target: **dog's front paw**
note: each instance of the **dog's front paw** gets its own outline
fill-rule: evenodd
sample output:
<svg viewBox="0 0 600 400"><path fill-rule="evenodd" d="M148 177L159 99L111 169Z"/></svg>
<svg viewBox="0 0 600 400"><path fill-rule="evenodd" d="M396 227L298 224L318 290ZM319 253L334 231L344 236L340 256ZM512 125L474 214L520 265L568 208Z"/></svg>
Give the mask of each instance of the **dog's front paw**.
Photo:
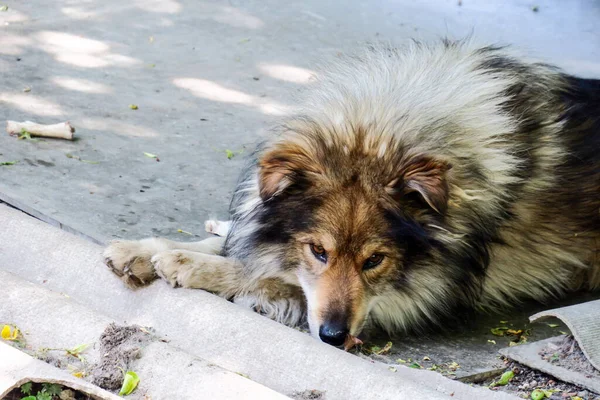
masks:
<svg viewBox="0 0 600 400"><path fill-rule="evenodd" d="M186 251L178 250L174 250L170 251L165 251L155 255L151 258L151 262L157 275L170 283L172 287L182 286L186 286L185 283L194 263L192 259L185 255Z"/></svg>
<svg viewBox="0 0 600 400"><path fill-rule="evenodd" d="M146 285L156 278L155 272L150 260L153 254L153 246L145 241L136 241L118 240L113 242L104 250L103 255L105 264L129 286L135 288Z"/></svg>

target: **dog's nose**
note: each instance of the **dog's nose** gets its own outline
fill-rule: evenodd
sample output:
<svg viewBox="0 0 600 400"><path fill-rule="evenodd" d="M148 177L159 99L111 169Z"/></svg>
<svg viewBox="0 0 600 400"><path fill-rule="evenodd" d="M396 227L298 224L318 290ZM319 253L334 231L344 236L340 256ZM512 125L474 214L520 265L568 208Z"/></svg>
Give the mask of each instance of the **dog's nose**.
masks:
<svg viewBox="0 0 600 400"><path fill-rule="evenodd" d="M321 325L319 331L319 336L322 341L331 345L338 347L344 344L346 337L349 332L345 325L338 324L332 323L326 323Z"/></svg>

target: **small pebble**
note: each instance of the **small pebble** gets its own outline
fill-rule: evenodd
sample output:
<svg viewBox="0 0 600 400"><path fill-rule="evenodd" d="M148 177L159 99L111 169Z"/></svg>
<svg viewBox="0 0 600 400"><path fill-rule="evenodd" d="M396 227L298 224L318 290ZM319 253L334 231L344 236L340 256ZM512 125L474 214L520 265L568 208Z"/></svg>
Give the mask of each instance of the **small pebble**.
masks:
<svg viewBox="0 0 600 400"><path fill-rule="evenodd" d="M529 382L529 387L532 388L536 387L538 385L537 381L533 380L534 381Z"/></svg>
<svg viewBox="0 0 600 400"><path fill-rule="evenodd" d="M586 391L581 391L577 393L577 396L582 398L585 399L587 398L588 394L588 392Z"/></svg>

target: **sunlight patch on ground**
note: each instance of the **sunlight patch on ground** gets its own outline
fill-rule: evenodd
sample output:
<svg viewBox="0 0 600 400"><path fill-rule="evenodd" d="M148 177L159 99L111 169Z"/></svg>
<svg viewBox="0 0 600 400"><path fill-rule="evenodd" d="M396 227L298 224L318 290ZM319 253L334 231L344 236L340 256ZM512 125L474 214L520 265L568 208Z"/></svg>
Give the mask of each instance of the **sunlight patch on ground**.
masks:
<svg viewBox="0 0 600 400"><path fill-rule="evenodd" d="M93 68L98 68L116 65L117 66L130 66L141 63L140 61L130 57L112 53L110 51L110 47L104 42L72 34L53 31L42 31L35 35L36 40L40 43L40 48L44 51L54 56L57 61L80 67Z"/></svg>
<svg viewBox="0 0 600 400"><path fill-rule="evenodd" d="M97 16L97 13L92 11L86 10L80 7L61 7L61 12L68 17L74 19L79 20L88 19Z"/></svg>
<svg viewBox="0 0 600 400"><path fill-rule="evenodd" d="M174 0L134 0L133 4L138 8L148 12L173 14L178 13L182 10L182 6L178 1Z"/></svg>
<svg viewBox="0 0 600 400"><path fill-rule="evenodd" d="M60 106L42 98L30 94L16 93L2 92L0 95L0 102L4 102L30 114L41 116L59 116L64 114Z"/></svg>
<svg viewBox="0 0 600 400"><path fill-rule="evenodd" d="M262 98L250 95L240 91L227 88L214 82L208 80L193 78L179 78L173 80L174 85L180 88L190 91L194 96L214 101L229 103L240 104L256 108L264 114L275 115L285 115L291 112L291 108L287 106L271 101L267 101Z"/></svg>
<svg viewBox="0 0 600 400"><path fill-rule="evenodd" d="M22 54L23 50L23 47L28 46L32 43L31 39L21 36L9 34L3 33L5 34L0 35L0 54L11 55L15 55Z"/></svg>
<svg viewBox="0 0 600 400"><path fill-rule="evenodd" d="M258 29L262 28L264 26L264 22L260 19L234 7L222 7L220 11L216 13L212 17L212 19L218 22L239 28Z"/></svg>
<svg viewBox="0 0 600 400"><path fill-rule="evenodd" d="M52 82L61 87L65 89L87 93L108 93L112 92L111 88L99 83L84 79L80 79L67 77L51 77Z"/></svg>
<svg viewBox="0 0 600 400"><path fill-rule="evenodd" d="M0 25L9 25L10 23L23 22L30 20L28 16L10 7L9 10L5 12L0 12Z"/></svg>
<svg viewBox="0 0 600 400"><path fill-rule="evenodd" d="M289 82L304 84L308 83L316 76L315 72L307 69L288 65L274 64L260 64L258 67L263 73L273 78Z"/></svg>

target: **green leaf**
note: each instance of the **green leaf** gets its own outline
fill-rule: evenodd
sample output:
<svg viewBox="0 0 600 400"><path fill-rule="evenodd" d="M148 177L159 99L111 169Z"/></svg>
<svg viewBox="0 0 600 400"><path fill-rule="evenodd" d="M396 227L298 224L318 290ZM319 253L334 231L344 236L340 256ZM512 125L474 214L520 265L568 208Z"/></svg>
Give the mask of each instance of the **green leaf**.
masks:
<svg viewBox="0 0 600 400"><path fill-rule="evenodd" d="M139 383L140 379L136 373L132 371L127 371L124 376L122 387L118 395L125 395L125 396L130 394L135 390Z"/></svg>
<svg viewBox="0 0 600 400"><path fill-rule="evenodd" d="M39 400L52 400L52 395L43 391L39 391L37 394L36 399Z"/></svg>
<svg viewBox="0 0 600 400"><path fill-rule="evenodd" d="M419 363L415 362L414 362L408 366L411 368L418 369L419 369L423 368L422 367Z"/></svg>
<svg viewBox="0 0 600 400"><path fill-rule="evenodd" d="M225 150L227 158L230 159L232 159L234 157L235 153L232 151L228 149L226 150Z"/></svg>
<svg viewBox="0 0 600 400"><path fill-rule="evenodd" d="M17 161L7 161L3 162L0 162L0 166L13 165L14 165L19 162Z"/></svg>
<svg viewBox="0 0 600 400"><path fill-rule="evenodd" d="M510 328L501 326L501 327L492 328L491 330L490 330L493 335L498 336L504 336L506 332L506 331Z"/></svg>
<svg viewBox="0 0 600 400"><path fill-rule="evenodd" d="M514 378L514 371L510 370L503 373L498 381L494 382L489 386L491 387L500 386L504 386L508 384L510 380Z"/></svg>
<svg viewBox="0 0 600 400"><path fill-rule="evenodd" d="M531 394L531 399L534 400L541 400L545 398L546 396L546 395L543 390L535 389Z"/></svg>
<svg viewBox="0 0 600 400"><path fill-rule="evenodd" d="M37 400L35 396L28 396L21 399L22 400Z"/></svg>
<svg viewBox="0 0 600 400"><path fill-rule="evenodd" d="M32 382L30 382L23 384L20 388L20 389L23 394L27 394L27 395L31 394L32 384Z"/></svg>
<svg viewBox="0 0 600 400"><path fill-rule="evenodd" d="M3 5L1 6L0 7L0 12L3 12L8 11L9 7L7 5Z"/></svg>
<svg viewBox="0 0 600 400"><path fill-rule="evenodd" d="M138 106L134 104L130 104L129 107L130 109L134 110L138 110Z"/></svg>
<svg viewBox="0 0 600 400"><path fill-rule="evenodd" d="M154 154L145 152L143 153L146 157L153 158L157 158L158 156Z"/></svg>
<svg viewBox="0 0 600 400"><path fill-rule="evenodd" d="M42 384L43 388L43 391L51 395L59 395L62 391L63 390L61 385L59 384L44 383Z"/></svg>
<svg viewBox="0 0 600 400"><path fill-rule="evenodd" d="M90 345L91 344L81 344L70 349L66 349L66 352L71 355L74 356L78 356L79 354L84 352Z"/></svg>
<svg viewBox="0 0 600 400"><path fill-rule="evenodd" d="M547 325L551 328L555 328L560 326L561 325L557 324L548 323Z"/></svg>

